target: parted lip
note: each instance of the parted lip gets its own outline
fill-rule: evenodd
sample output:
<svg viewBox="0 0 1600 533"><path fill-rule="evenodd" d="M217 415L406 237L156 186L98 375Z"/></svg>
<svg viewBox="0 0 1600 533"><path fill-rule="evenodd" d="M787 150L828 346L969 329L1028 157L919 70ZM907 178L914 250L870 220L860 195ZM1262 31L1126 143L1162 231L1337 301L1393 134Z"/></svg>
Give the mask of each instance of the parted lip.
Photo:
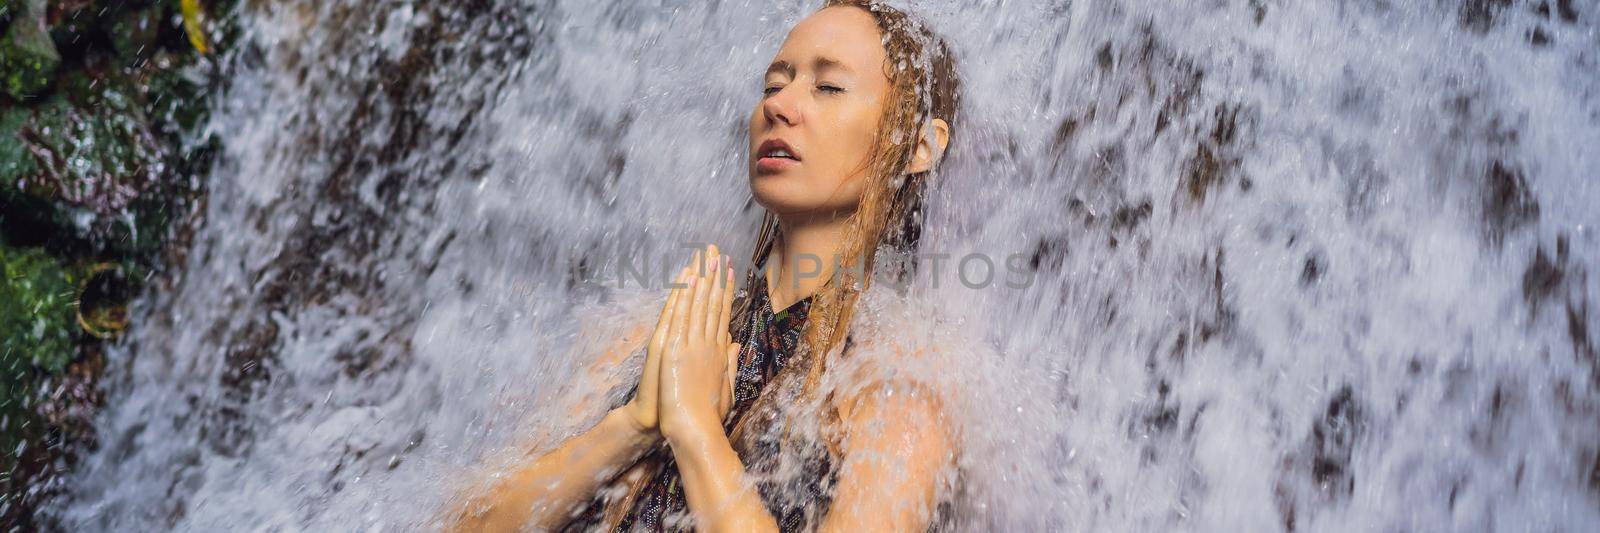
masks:
<svg viewBox="0 0 1600 533"><path fill-rule="evenodd" d="M774 138L764 141L759 147L756 153L758 159L767 157L779 150L787 152L791 158L797 161L801 160L801 156L796 150L783 140Z"/></svg>

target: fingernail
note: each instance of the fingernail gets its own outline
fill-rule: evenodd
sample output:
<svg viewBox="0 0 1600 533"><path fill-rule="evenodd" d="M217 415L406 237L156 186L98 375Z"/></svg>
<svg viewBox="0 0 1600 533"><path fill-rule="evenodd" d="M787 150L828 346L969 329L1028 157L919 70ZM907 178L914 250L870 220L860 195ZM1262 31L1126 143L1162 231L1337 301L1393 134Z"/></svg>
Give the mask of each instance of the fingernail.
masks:
<svg viewBox="0 0 1600 533"><path fill-rule="evenodd" d="M696 286L696 283L698 279L697 277L693 277L695 278L691 278L689 282L689 286L692 287Z"/></svg>
<svg viewBox="0 0 1600 533"><path fill-rule="evenodd" d="M714 256L711 258L711 262L709 266L709 270L714 271L717 267L721 258L718 256Z"/></svg>

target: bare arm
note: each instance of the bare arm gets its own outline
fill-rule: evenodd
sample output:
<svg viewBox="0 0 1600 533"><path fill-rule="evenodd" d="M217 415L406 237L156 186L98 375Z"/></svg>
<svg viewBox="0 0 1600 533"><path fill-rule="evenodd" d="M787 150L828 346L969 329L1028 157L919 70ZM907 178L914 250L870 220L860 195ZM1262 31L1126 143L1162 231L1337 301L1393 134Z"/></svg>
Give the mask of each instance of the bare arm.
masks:
<svg viewBox="0 0 1600 533"><path fill-rule="evenodd" d="M580 507L591 500L601 485L611 480L624 467L637 459L659 441L659 436L638 426L631 417L619 409L610 412L593 428L569 440L556 449L519 468L459 509L450 531L518 531L526 523L542 529L555 529L565 524Z"/></svg>
<svg viewBox="0 0 1600 533"><path fill-rule="evenodd" d="M904 386L898 388L876 387L864 392L854 411L844 414L847 432L845 454L832 506L819 531L925 531L933 516L940 483L953 464L953 442L936 400L925 390Z"/></svg>
<svg viewBox="0 0 1600 533"><path fill-rule="evenodd" d="M654 429L646 429L620 408L606 414L596 426L570 439L559 447L529 462L518 465L501 479L484 488L479 484L473 486L479 493L471 494L465 503L451 511L449 529L453 531L516 531L529 522L545 530L559 527L581 506L591 499L600 485L610 480L620 468L634 461L660 440ZM590 373L598 375L602 369L617 366L642 339L647 330L642 324L600 355L590 366Z"/></svg>

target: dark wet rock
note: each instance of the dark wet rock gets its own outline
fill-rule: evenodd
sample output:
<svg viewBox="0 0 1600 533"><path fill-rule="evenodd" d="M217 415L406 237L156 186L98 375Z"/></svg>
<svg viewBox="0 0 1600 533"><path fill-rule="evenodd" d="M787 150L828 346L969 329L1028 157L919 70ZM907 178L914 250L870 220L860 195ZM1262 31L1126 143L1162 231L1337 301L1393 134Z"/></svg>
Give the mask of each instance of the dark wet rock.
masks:
<svg viewBox="0 0 1600 533"><path fill-rule="evenodd" d="M1441 105L1446 138L1464 145L1481 147L1476 150L1464 151L1454 144L1448 145L1433 156L1446 168L1451 169L1450 176L1460 179L1474 195L1469 201L1477 205L1468 205L1478 217L1484 239L1497 246L1514 233L1532 225L1539 220L1540 206L1532 185L1536 176L1530 177L1519 156L1523 131L1527 126L1527 117L1510 115L1486 105L1488 93L1483 90L1469 90L1444 98Z"/></svg>
<svg viewBox="0 0 1600 533"><path fill-rule="evenodd" d="M1075 140L1082 121L1076 117L1069 117L1062 120L1057 126L1053 140L1053 154L1059 157L1071 143ZM1092 110L1090 114L1085 120L1092 119Z"/></svg>
<svg viewBox="0 0 1600 533"><path fill-rule="evenodd" d="M1248 5L1252 12L1252 20L1257 26L1261 25L1265 18L1267 11L1265 0L1249 0Z"/></svg>
<svg viewBox="0 0 1600 533"><path fill-rule="evenodd" d="M1115 117L1126 109L1145 109L1144 103L1150 103L1157 111L1147 124L1152 138L1166 133L1169 127L1186 121L1199 98L1205 73L1192 58L1180 52L1159 38L1154 25L1146 24L1139 28L1137 37L1118 43L1107 42L1095 52L1096 74L1106 79L1106 92L1114 92L1116 96L1085 112L1082 119L1073 118L1068 133L1074 133L1081 125L1093 121L1096 116Z"/></svg>
<svg viewBox="0 0 1600 533"><path fill-rule="evenodd" d="M1501 242L1509 233L1537 220L1539 215L1539 207L1529 187L1527 179L1519 169L1496 159L1485 172L1482 199L1483 219L1491 242Z"/></svg>
<svg viewBox="0 0 1600 533"><path fill-rule="evenodd" d="M1330 504L1348 501L1354 491L1357 480L1351 465L1356 448L1366 435L1369 422L1366 410L1356 397L1354 389L1346 384L1333 393L1322 413L1313 423L1309 434L1302 445L1283 459L1274 491L1274 498L1280 514L1280 519L1287 530L1295 530L1299 517L1299 509L1325 507Z"/></svg>
<svg viewBox="0 0 1600 533"><path fill-rule="evenodd" d="M1587 478L1587 485L1594 493L1600 494L1600 449L1598 449L1592 454L1591 463Z"/></svg>
<svg viewBox="0 0 1600 533"><path fill-rule="evenodd" d="M1108 241L1109 248L1116 249L1122 241L1136 235L1140 228L1150 217L1153 211L1152 203L1148 200L1144 200L1135 205L1127 205L1119 206L1112 214L1110 222Z"/></svg>
<svg viewBox="0 0 1600 533"><path fill-rule="evenodd" d="M1225 254L1223 248L1217 248L1211 257L1203 263L1211 270L1210 290L1208 296L1211 300L1211 306L1210 313L1206 316L1201 317L1199 332L1199 341L1206 342L1220 334L1231 333L1235 328L1237 320L1237 313L1229 303L1227 298L1225 277L1223 273Z"/></svg>
<svg viewBox="0 0 1600 533"><path fill-rule="evenodd" d="M1128 231L1138 227L1151 216L1153 209L1150 201L1146 200L1134 205L1127 205L1119 207L1113 215L1112 226L1114 230Z"/></svg>
<svg viewBox="0 0 1600 533"><path fill-rule="evenodd" d="M151 57L160 50L158 46L161 32L162 9L143 9L129 14L114 22L110 34L112 47L115 51L118 63L124 65L135 65L139 60Z"/></svg>
<svg viewBox="0 0 1600 533"><path fill-rule="evenodd" d="M1128 428L1129 436L1144 443L1140 455L1142 463L1147 464L1161 461L1166 452L1177 451L1181 452L1190 445L1194 425L1198 423L1200 413L1203 409L1192 410L1191 416L1185 417L1182 404L1173 394L1169 380L1157 379L1154 384L1155 400L1152 404L1142 406Z"/></svg>
<svg viewBox="0 0 1600 533"><path fill-rule="evenodd" d="M1033 247L1029 255L1029 266L1031 270L1036 271L1044 270L1049 271L1059 270L1063 264L1065 256L1069 253L1070 247L1068 238L1064 236L1047 236L1039 239Z"/></svg>
<svg viewBox="0 0 1600 533"><path fill-rule="evenodd" d="M255 440L249 406L282 374L274 371L283 336L275 315L300 313L309 306L321 306L339 316L366 316L388 306L374 302L389 293L391 280L380 270L355 266L392 251L413 222L393 214L414 207L417 198L427 198L448 179L481 175L485 166L463 147L474 141L472 120L438 120L439 105L459 110L464 117L480 117L479 109L492 104L505 79L487 80L480 90L459 91L438 81L468 64L475 71L513 73L515 64L527 57L539 33L525 24L532 20L514 6L439 3L418 6L420 24L408 29L403 54L376 57L358 69L316 70L330 68L317 57L294 56L301 69L317 71L291 83L315 83L321 95L362 95L341 107L342 119L305 127L293 150L317 162L304 168L310 186L285 189L280 204L248 213L245 223L289 225L280 252L249 275L260 281L248 293L228 297L217 304L238 310L239 320L216 324L205 333L206 344L223 347L217 383L221 398L195 399L199 439L214 453L231 456L248 454ZM380 380L387 371L404 368L410 348L397 337L375 335L351 340L335 348L336 359L362 380ZM330 5L327 19L317 23L349 31L329 32L323 52L356 56L371 45L369 36L382 30L388 19L364 5ZM570 170L593 181L591 192L604 199L625 162L614 159L592 169L577 166L589 160L579 158ZM589 129L579 128L578 135L597 140L624 135L596 114ZM409 332L417 317L400 314L380 318L393 332ZM472 281L462 277L457 288L472 292ZM494 238L489 225L483 238Z"/></svg>
<svg viewBox="0 0 1600 533"><path fill-rule="evenodd" d="M1354 219L1364 219L1372 213L1377 203L1390 184L1390 176L1378 167L1371 145L1357 144L1352 146L1328 147L1333 153L1333 162L1344 186L1344 199L1346 215ZM1348 102L1348 107L1341 104L1341 108L1349 110L1349 115L1366 119L1368 114L1377 104L1373 101L1376 97L1370 96L1363 90L1356 94L1346 94L1356 100Z"/></svg>
<svg viewBox="0 0 1600 533"><path fill-rule="evenodd" d="M1565 233L1557 236L1553 247L1544 245L1538 246L1521 277L1521 289L1524 303L1532 320L1538 320L1547 308L1555 308L1555 318L1566 333L1576 362L1588 371L1588 376L1596 386L1600 386L1600 354L1591 335L1592 319L1590 314L1591 304L1583 289L1588 286L1588 270L1584 264L1574 259L1571 250L1570 238Z"/></svg>
<svg viewBox="0 0 1600 533"><path fill-rule="evenodd" d="M1574 0L1556 0L1557 12L1561 20L1565 22L1572 23L1577 22L1578 13L1574 6Z"/></svg>
<svg viewBox="0 0 1600 533"><path fill-rule="evenodd" d="M1187 163L1180 183L1190 200L1203 203L1209 191L1217 188L1231 178L1240 175L1239 168L1242 158L1239 142L1241 123L1240 108L1224 104L1216 107L1213 112L1210 132L1200 137L1195 154Z"/></svg>
<svg viewBox="0 0 1600 533"><path fill-rule="evenodd" d="M1550 35L1541 27L1535 27L1527 32L1527 39L1530 44L1536 46L1547 46L1550 42Z"/></svg>
<svg viewBox="0 0 1600 533"><path fill-rule="evenodd" d="M158 158L159 150L136 110L126 96L114 89L86 95L87 105L79 106L58 96L35 109L15 135L32 160L32 172L20 176L20 192L42 198L55 204L100 215L114 215L128 207L155 179L161 168ZM80 78L70 82L79 85L85 81Z"/></svg>
<svg viewBox="0 0 1600 533"><path fill-rule="evenodd" d="M1307 255L1303 265L1299 279L1301 286L1306 287L1315 284L1322 276L1325 269L1325 259L1322 258L1321 254L1313 252Z"/></svg>
<svg viewBox="0 0 1600 533"><path fill-rule="evenodd" d="M83 244L52 243L52 247L105 248L124 253L151 249L163 231L156 230L164 224L164 199L147 197L156 189L165 169L164 151L127 95L108 89L81 94L82 104L69 101L68 95L56 94L35 108L6 110L0 120L0 134L15 140L0 152L0 203L8 212L0 226L12 240L37 240L40 245L63 239ZM62 85L70 87L95 83L91 80L71 76Z"/></svg>
<svg viewBox="0 0 1600 533"><path fill-rule="evenodd" d="M1600 388L1600 355L1597 351L1594 340L1589 335L1590 318L1588 302L1584 302L1580 305L1569 302L1566 307L1566 314L1568 326L1567 330L1576 354L1590 366L1592 380L1596 386Z"/></svg>
<svg viewBox="0 0 1600 533"><path fill-rule="evenodd" d="M1554 0L1552 1L1541 1L1532 7L1534 13L1548 19L1554 14L1560 21L1568 23L1573 23L1577 21L1578 13L1574 5L1574 0ZM1553 14L1551 8L1552 2L1554 5L1554 13Z"/></svg>
<svg viewBox="0 0 1600 533"><path fill-rule="evenodd" d="M121 6L98 5L92 0L49 0L46 15L46 21L50 36L64 57L69 59L65 68L70 69L77 65L72 65L71 58L82 57L85 49L97 45L96 41L101 38L98 27L122 16ZM118 9L107 9L114 6Z"/></svg>
<svg viewBox="0 0 1600 533"><path fill-rule="evenodd" d="M1486 32L1492 26L1500 12L1510 5L1511 0L1464 0L1458 11L1458 22L1465 28L1480 33Z"/></svg>
<svg viewBox="0 0 1600 533"><path fill-rule="evenodd" d="M1543 247L1536 249L1534 257L1524 272L1521 283L1524 300L1531 314L1536 316L1542 304L1553 296L1561 286L1566 275L1562 264L1566 262L1566 248L1564 238L1557 247L1557 258L1553 260Z"/></svg>
<svg viewBox="0 0 1600 533"><path fill-rule="evenodd" d="M42 245L72 254L101 253L148 256L159 248L168 227L194 193L195 177L207 168L214 141L188 137L206 117L205 90L198 82L195 55L179 28L162 24L163 17L176 13L176 6L135 3L102 4L83 0L50 4L51 33L64 59L58 75L49 78L50 91L21 105L0 105L0 137L10 141L0 145L0 230L13 244Z"/></svg>
<svg viewBox="0 0 1600 533"><path fill-rule="evenodd" d="M1314 424L1308 445L1313 452L1311 473L1318 486L1324 493L1338 497L1347 497L1353 492L1355 480L1349 468L1355 445L1365 430L1365 415L1354 399L1353 389L1347 385L1338 390L1330 401L1322 417Z"/></svg>
<svg viewBox="0 0 1600 533"><path fill-rule="evenodd" d="M1483 401L1483 408L1475 411L1483 415L1468 429L1468 440L1483 453L1496 455L1505 439L1510 438L1512 420L1522 409L1522 388L1503 382L1496 384L1487 399Z"/></svg>

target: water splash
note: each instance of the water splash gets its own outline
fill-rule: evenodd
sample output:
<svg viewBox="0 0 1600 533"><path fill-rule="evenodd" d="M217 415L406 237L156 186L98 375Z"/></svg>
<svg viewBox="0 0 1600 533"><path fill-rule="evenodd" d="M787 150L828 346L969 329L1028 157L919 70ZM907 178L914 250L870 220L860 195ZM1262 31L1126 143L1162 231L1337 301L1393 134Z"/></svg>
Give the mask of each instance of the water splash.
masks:
<svg viewBox="0 0 1600 533"><path fill-rule="evenodd" d="M948 276L922 279L911 302L945 302L937 319L914 304L882 304L864 317L892 325L959 324L943 344L959 364L944 378L972 386L965 474L976 488L962 521L973 528L1118 530L1589 529L1600 523L1600 365L1596 334L1596 158L1586 147L1600 145L1600 13L1574 2L1247 2L1180 5L1163 2L916 3L958 50L968 95L954 155L932 195L924 250L952 255L1021 253L1039 274L1026 291L970 290ZM284 3L245 13L231 90L213 123L229 139L186 258L139 306L136 329L110 359L110 398L93 451L52 513L87 529L366 528L424 524L478 466L514 442L544 447L593 420L612 375L590 373L583 357L624 322L651 314L639 295L580 284L604 257L677 257L680 241L714 241L747 251L760 213L744 199L744 116L759 94L758 72L809 3L504 2L445 5ZM633 317L579 328L581 312ZM595 311L573 311L576 300L612 302Z"/></svg>

